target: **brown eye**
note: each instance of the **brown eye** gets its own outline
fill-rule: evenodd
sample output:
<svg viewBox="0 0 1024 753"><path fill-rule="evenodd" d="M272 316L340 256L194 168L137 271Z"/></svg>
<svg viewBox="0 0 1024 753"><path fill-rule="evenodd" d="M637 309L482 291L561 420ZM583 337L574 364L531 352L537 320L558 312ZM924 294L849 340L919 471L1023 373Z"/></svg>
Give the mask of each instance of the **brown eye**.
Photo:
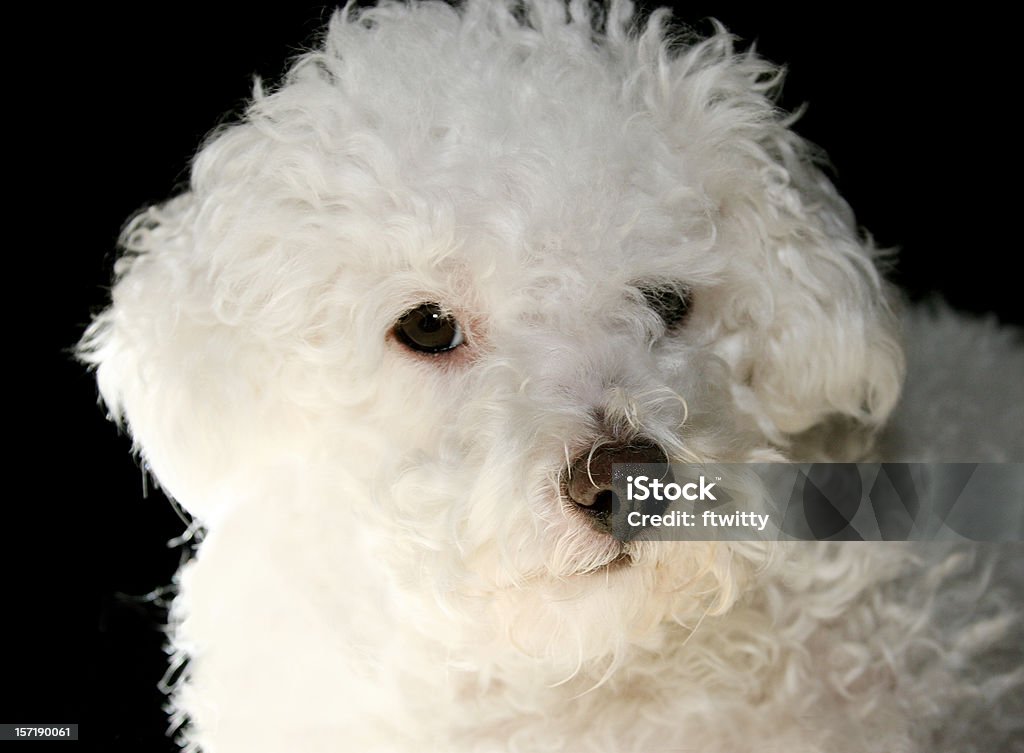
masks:
<svg viewBox="0 0 1024 753"><path fill-rule="evenodd" d="M444 312L437 303L424 303L402 315L395 324L394 331L398 340L411 349L419 352L435 354L453 350L464 342L464 336L461 328L456 320Z"/></svg>
<svg viewBox="0 0 1024 753"><path fill-rule="evenodd" d="M692 304L692 295L688 288L671 284L662 286L641 286L640 290L644 297L647 304L664 322L666 329L670 330L684 322L688 315Z"/></svg>

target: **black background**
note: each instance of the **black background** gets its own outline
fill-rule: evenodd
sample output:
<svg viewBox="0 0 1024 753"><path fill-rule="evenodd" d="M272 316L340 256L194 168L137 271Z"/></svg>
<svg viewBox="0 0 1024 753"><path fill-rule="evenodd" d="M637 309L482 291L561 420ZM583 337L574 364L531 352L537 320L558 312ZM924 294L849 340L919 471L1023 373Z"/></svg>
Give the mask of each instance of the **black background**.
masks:
<svg viewBox="0 0 1024 753"><path fill-rule="evenodd" d="M290 3L269 11L247 2L208 7L158 3L126 5L127 11L81 4L11 21L5 51L8 190L6 403L7 431L3 585L3 668L0 674L0 722L77 722L95 750L169 751L157 683L165 667L160 607L137 598L168 583L183 554L165 544L185 527L158 491L144 500L142 476L129 453L130 443L104 420L91 379L67 352L105 300L119 226L136 209L165 198L187 179L188 160L206 132L247 98L254 73L273 81L328 17L324 6ZM1015 90L992 72L1010 68L998 18L976 6L969 15L915 15L889 7L744 7L729 3L691 3L676 16L706 33L714 16L772 60L790 67L782 103L788 108L810 103L797 129L829 152L840 188L880 245L901 247L895 279L917 298L937 291L960 309L996 312L1005 322L1024 322L1014 261L1019 255L1016 177L1007 103Z"/></svg>

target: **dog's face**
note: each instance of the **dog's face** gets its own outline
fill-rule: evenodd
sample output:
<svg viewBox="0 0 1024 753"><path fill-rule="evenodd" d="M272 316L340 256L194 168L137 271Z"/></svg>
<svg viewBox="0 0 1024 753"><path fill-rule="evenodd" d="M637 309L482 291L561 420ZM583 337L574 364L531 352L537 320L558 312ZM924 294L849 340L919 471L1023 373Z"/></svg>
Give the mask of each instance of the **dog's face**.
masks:
<svg viewBox="0 0 1024 753"><path fill-rule="evenodd" d="M106 401L127 423L162 486L216 533L244 519L312 563L325 593L344 593L353 551L387 574L393 587L445 608L431 613L440 627L452 612L460 615L450 641L501 640L534 653L587 656L671 617L684 621L730 605L765 551L752 546L621 544L601 526L603 469L617 460L766 460L806 453L840 458L847 438L827 428L840 425L861 440L883 421L897 397L902 367L882 284L847 209L767 97L779 73L757 57L736 52L725 32L669 55L656 23L640 39L616 30L595 45L589 20L547 3L532 4L528 24L497 3L476 2L459 12L440 4L366 11L360 21L337 15L323 51L304 57L277 92L258 95L244 121L215 136L197 156L189 192L142 215L129 227L112 306L95 324L87 342Z"/></svg>

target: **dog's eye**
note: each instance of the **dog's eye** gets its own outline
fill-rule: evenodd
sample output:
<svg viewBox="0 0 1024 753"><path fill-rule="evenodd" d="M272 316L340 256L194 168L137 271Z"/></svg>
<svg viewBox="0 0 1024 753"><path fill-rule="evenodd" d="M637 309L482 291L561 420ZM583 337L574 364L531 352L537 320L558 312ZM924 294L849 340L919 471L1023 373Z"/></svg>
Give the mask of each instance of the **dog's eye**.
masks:
<svg viewBox="0 0 1024 753"><path fill-rule="evenodd" d="M671 329L683 323L689 314L692 302L692 295L689 289L676 286L641 286L640 290L644 297L648 306L661 318L667 329Z"/></svg>
<svg viewBox="0 0 1024 753"><path fill-rule="evenodd" d="M394 327L395 336L405 345L418 352L435 354L452 350L464 342L463 332L457 321L449 315L445 314L439 305L434 303L424 303L400 316Z"/></svg>

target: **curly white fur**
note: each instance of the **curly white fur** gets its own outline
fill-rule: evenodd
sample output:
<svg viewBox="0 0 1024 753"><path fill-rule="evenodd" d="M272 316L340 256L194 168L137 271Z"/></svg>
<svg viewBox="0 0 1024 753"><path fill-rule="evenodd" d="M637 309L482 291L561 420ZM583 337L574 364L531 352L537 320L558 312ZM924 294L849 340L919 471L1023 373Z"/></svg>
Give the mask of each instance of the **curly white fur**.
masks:
<svg viewBox="0 0 1024 753"><path fill-rule="evenodd" d="M1021 673L982 671L979 657L1006 635L1014 617L968 551L886 545L620 544L567 514L557 481L568 460L603 441L644 435L676 457L734 461L863 458L898 400L904 365L888 291L875 266L877 254L770 96L782 73L718 29L712 38L675 43L659 10L640 28L627 1L602 11L585 2L470 0L457 9L435 1L336 12L321 48L300 58L275 92L258 88L243 120L214 134L195 159L189 191L138 216L125 231L112 304L89 329L82 346L113 416L128 423L137 447L162 486L203 524L197 556L183 568L172 616L177 662L190 658L172 696L184 746L207 753L358 751L834 751L991 750L969 723L971 705L1009 698ZM425 301L440 303L465 329L467 344L442 357L413 354L389 334L400 315ZM685 327L670 333L640 293L648 283L692 291L693 308ZM995 722L1013 714L995 711L981 719L989 741L1008 739ZM962 619L963 599L974 599L976 619Z"/></svg>

